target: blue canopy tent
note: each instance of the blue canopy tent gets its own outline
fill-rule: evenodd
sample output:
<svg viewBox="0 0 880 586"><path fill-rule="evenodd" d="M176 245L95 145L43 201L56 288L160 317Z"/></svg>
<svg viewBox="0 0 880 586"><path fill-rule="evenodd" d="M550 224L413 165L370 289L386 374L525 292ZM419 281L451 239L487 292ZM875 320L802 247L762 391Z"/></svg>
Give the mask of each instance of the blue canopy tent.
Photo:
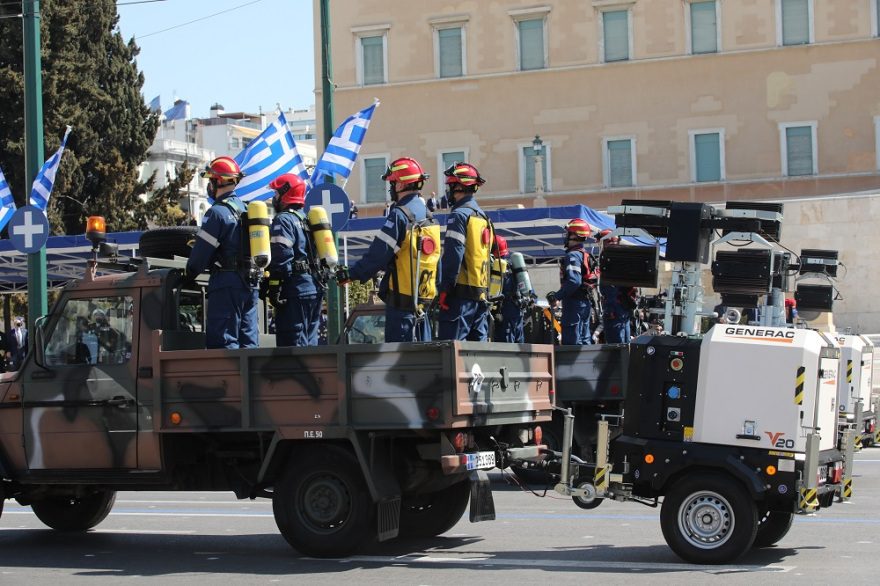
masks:
<svg viewBox="0 0 880 586"><path fill-rule="evenodd" d="M564 226L573 218L583 218L595 229L614 228L613 218L583 205L518 209L494 210L488 212L498 234L506 238L511 251L519 251L532 263L539 264L553 262L562 254L562 235ZM62 286L69 280L82 276L93 245L82 235L49 237L47 245L47 283L50 288ZM362 257L385 221L384 216L350 220L340 232L342 262L350 264ZM0 240L0 293L22 292L27 290L27 256L15 250L9 240ZM120 256L137 256L140 232L122 232L107 234L108 242L119 244ZM446 214L436 214L441 230L445 229ZM627 239L634 244L639 242L634 239Z"/></svg>

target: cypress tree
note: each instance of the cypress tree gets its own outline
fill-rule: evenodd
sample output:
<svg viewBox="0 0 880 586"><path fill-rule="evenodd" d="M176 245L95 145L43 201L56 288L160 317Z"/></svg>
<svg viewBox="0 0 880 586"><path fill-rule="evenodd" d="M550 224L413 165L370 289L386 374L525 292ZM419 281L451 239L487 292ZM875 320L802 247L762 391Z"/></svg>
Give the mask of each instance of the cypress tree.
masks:
<svg viewBox="0 0 880 586"><path fill-rule="evenodd" d="M141 93L144 78L137 66L138 47L133 39L126 42L119 31L115 0L42 0L41 5L41 43L45 153L47 158L58 148L66 125L73 127L49 203L49 221L55 233L78 234L84 232L84 216L98 214L105 216L110 231L145 229L156 213L157 206L147 204L142 196L152 188L153 177L139 181L138 166L145 160L158 126L158 116L147 108ZM27 204L31 180L24 177L24 118L22 55L22 25L20 19L0 19L0 163L19 206Z"/></svg>

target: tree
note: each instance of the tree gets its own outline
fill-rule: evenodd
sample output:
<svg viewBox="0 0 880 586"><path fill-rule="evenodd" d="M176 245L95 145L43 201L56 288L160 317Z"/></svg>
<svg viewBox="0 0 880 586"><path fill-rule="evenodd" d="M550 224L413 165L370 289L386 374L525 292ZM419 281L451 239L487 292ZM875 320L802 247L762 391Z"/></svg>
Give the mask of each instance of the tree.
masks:
<svg viewBox="0 0 880 586"><path fill-rule="evenodd" d="M147 108L141 93L144 77L137 67L136 58L140 50L133 39L125 43L117 26L118 18L115 0L44 0L41 4L41 45L45 152L47 158L58 148L66 125L73 127L49 203L48 216L55 233L82 234L85 216L95 214L104 215L111 231L144 229L156 208L141 197L152 189L153 178L139 179L139 166L145 159L158 127L158 116ZM32 179L24 176L24 115L22 57L22 25L19 19L0 19L0 163L19 206L27 203Z"/></svg>

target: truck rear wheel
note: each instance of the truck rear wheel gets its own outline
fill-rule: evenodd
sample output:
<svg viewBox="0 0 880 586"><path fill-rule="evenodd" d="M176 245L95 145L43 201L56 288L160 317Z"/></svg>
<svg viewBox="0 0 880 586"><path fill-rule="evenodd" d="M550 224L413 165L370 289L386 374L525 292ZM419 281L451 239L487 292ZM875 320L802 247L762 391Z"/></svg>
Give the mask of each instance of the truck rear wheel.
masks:
<svg viewBox="0 0 880 586"><path fill-rule="evenodd" d="M436 492L404 498L401 503L400 526L400 537L432 537L444 533L456 525L463 515L468 505L470 494L470 482L466 480Z"/></svg>
<svg viewBox="0 0 880 586"><path fill-rule="evenodd" d="M335 446L315 446L292 466L275 488L273 498L273 511L278 528L289 544L302 554L317 557L344 557L372 537L371 532L375 533L375 508L357 461L348 451Z"/></svg>
<svg viewBox="0 0 880 586"><path fill-rule="evenodd" d="M73 532L81 532L95 527L107 517L115 502L116 492L109 490L100 490L82 497L74 496L67 496L55 497L34 501L31 505L33 512L45 525L58 531Z"/></svg>
<svg viewBox="0 0 880 586"><path fill-rule="evenodd" d="M746 490L734 479L724 474L712 473L698 473L680 479L665 496L661 511L661 527L667 543L674 552L685 561L702 564L719 564L732 562L751 548L757 529L757 507Z"/></svg>
<svg viewBox="0 0 880 586"><path fill-rule="evenodd" d="M784 538L791 528L794 516L792 512L769 511L763 514L758 522L757 532L753 547L760 548L772 546Z"/></svg>

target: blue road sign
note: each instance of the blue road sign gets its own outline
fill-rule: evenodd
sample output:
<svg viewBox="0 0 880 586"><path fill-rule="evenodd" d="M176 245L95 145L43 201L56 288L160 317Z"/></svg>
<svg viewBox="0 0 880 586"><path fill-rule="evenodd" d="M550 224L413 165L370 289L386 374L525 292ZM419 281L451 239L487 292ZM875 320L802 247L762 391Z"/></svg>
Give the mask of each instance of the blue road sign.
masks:
<svg viewBox="0 0 880 586"><path fill-rule="evenodd" d="M328 215L330 220L332 231L337 232L343 228L349 219L351 205L351 201L349 197L342 188L334 184L323 183L313 187L307 194L305 201L305 209L307 210L314 205L318 205L324 208Z"/></svg>
<svg viewBox="0 0 880 586"><path fill-rule="evenodd" d="M9 237L13 246L17 251L27 254L35 253L45 246L50 233L48 220L44 212L34 206L29 205L17 209L9 221Z"/></svg>

